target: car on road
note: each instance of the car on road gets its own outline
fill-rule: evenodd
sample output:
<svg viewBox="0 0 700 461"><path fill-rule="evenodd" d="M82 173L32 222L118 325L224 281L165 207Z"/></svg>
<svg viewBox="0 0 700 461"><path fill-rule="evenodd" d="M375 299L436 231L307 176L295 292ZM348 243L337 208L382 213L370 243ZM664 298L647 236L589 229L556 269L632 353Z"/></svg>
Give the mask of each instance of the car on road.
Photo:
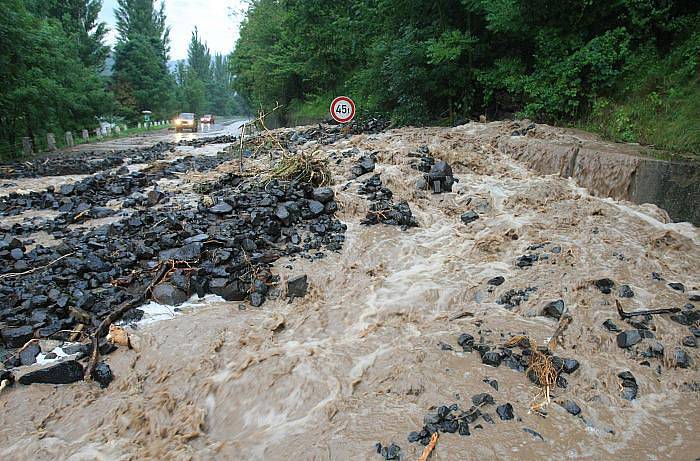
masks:
<svg viewBox="0 0 700 461"><path fill-rule="evenodd" d="M215 116L212 114L206 114L201 117L200 120L201 123L214 124L215 122Z"/></svg>
<svg viewBox="0 0 700 461"><path fill-rule="evenodd" d="M190 129L193 133L197 131L197 119L194 113L182 113L175 119L175 123L176 132L181 132L186 129Z"/></svg>

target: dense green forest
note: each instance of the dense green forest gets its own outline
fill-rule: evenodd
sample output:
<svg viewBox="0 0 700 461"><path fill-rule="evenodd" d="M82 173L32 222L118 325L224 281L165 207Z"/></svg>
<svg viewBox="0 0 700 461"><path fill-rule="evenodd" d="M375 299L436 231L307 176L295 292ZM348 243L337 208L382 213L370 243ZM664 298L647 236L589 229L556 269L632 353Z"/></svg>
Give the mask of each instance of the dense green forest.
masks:
<svg viewBox="0 0 700 461"><path fill-rule="evenodd" d="M231 61L235 88L254 106L284 104L288 119L324 117L331 97L344 93L354 98L360 112L387 114L397 124L453 123L485 114L491 119L519 117L592 129L612 139L653 144L672 150L700 152L700 3L696 0L560 0L350 0L331 2L320 0L251 0Z"/></svg>
<svg viewBox="0 0 700 461"><path fill-rule="evenodd" d="M174 76L168 70L170 38L163 4L150 0L119 0L115 13L117 41L113 51L114 59L113 76L103 76L105 61L111 49L105 44L106 24L98 20L103 0L3 0L3 13L0 17L0 157L11 157L19 154L22 136L33 137L36 147L41 148L47 132L53 132L60 141L65 130L78 133L84 128L95 129L101 120L134 123L141 118L141 110L152 110L156 119L167 119L180 111L211 112L221 115L230 115L242 111L231 87L232 80L226 56L211 56L195 31L188 59Z"/></svg>

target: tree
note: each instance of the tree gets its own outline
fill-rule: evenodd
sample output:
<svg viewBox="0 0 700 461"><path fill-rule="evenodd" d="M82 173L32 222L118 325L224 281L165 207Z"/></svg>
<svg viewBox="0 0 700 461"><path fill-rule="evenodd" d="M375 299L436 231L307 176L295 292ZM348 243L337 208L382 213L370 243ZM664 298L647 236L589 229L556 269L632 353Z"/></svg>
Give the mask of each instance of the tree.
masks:
<svg viewBox="0 0 700 461"><path fill-rule="evenodd" d="M115 11L117 22L118 42L115 49L115 69L113 86L116 97L121 106L123 114L132 119L138 118L142 110L151 110L158 117L169 117L174 109L174 80L167 67L169 48L169 29L166 25L164 2L156 10L153 0L118 0L118 7Z"/></svg>
<svg viewBox="0 0 700 461"><path fill-rule="evenodd" d="M80 58L85 65L102 70L105 61L110 49L103 43L108 30L106 24L98 19L103 4L102 0L35 0L32 4L35 12L39 15L49 18L54 18L60 21L63 28L67 35L77 41Z"/></svg>
<svg viewBox="0 0 700 461"><path fill-rule="evenodd" d="M33 13L22 0L7 0L5 13L0 16L0 38L4 46L0 47L0 117L0 144L15 146L19 137L36 135L39 140L47 130L58 134L65 130L74 130L94 126L97 122L96 117L110 110L112 101L94 67L88 67L81 59L81 48L74 35L68 35L58 20Z"/></svg>
<svg viewBox="0 0 700 461"><path fill-rule="evenodd" d="M197 27L195 27L192 33L191 40L188 49L188 66L191 72L204 82L209 82L212 77L212 58L208 46L200 40Z"/></svg>

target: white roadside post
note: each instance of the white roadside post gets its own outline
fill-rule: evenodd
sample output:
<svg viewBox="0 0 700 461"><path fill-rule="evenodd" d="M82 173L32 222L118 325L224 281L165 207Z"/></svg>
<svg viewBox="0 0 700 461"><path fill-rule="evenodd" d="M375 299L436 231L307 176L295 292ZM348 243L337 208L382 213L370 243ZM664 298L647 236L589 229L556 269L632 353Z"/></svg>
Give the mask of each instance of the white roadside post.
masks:
<svg viewBox="0 0 700 461"><path fill-rule="evenodd" d="M72 147L74 146L74 142L73 135L71 131L67 131L66 133L65 131L65 140L66 144L68 147Z"/></svg>
<svg viewBox="0 0 700 461"><path fill-rule="evenodd" d="M95 129L95 134L96 138L101 139L102 137L101 127L100 129L99 127Z"/></svg>
<svg viewBox="0 0 700 461"><path fill-rule="evenodd" d="M85 143L89 142L89 132L87 129L83 129L82 132L82 138Z"/></svg>
<svg viewBox="0 0 700 461"><path fill-rule="evenodd" d="M22 140L23 150L23 154L25 155L29 155L33 154L33 147L32 138L30 137L23 137Z"/></svg>
<svg viewBox="0 0 700 461"><path fill-rule="evenodd" d="M49 151L53 151L57 150L56 144L55 137L53 133L47 133L47 143L48 149Z"/></svg>
<svg viewBox="0 0 700 461"><path fill-rule="evenodd" d="M115 134L119 135L121 130L120 126L119 125L115 125L114 129L115 133Z"/></svg>

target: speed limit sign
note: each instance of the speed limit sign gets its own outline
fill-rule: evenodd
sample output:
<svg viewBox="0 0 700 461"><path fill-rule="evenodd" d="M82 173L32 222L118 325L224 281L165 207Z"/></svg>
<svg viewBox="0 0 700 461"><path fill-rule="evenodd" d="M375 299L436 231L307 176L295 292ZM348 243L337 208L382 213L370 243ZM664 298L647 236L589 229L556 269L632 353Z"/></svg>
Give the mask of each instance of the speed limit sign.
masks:
<svg viewBox="0 0 700 461"><path fill-rule="evenodd" d="M330 109L331 115L334 120L339 123L346 123L350 121L354 118L355 112L355 105L353 101L349 97L341 96L334 99L331 104Z"/></svg>

